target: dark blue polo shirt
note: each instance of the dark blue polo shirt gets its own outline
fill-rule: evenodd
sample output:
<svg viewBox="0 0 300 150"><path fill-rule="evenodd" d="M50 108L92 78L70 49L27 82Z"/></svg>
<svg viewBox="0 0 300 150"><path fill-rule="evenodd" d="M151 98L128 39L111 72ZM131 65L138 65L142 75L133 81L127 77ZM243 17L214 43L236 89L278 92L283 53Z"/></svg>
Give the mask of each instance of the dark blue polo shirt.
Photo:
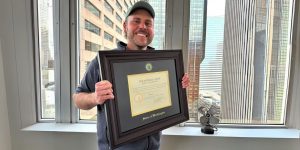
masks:
<svg viewBox="0 0 300 150"><path fill-rule="evenodd" d="M99 65L97 60L96 56L91 62L88 67L86 72L80 84L76 89L76 93L85 92L90 93L95 91L95 84L100 81L99 80ZM160 137L161 133L160 132L155 134L138 140L124 145L114 150L158 150L160 145ZM106 113L99 108L102 106L96 106L98 107L97 120L97 126L98 146L98 150L109 150L108 140L107 133L107 129L106 125L107 125L105 114ZM117 48L114 50L126 50L126 44L122 42L118 42L117 44ZM148 49L153 49L152 47L148 47Z"/></svg>

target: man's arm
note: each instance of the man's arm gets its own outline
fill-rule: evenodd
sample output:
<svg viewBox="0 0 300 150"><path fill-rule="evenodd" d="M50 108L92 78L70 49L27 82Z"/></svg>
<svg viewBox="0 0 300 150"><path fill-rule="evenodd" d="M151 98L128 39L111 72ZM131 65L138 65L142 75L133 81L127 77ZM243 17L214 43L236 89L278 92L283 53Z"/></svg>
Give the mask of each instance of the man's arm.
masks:
<svg viewBox="0 0 300 150"><path fill-rule="evenodd" d="M77 93L73 94L73 100L76 106L80 109L87 110L91 109L98 104L95 103L95 93L88 93L80 92L82 93Z"/></svg>
<svg viewBox="0 0 300 150"><path fill-rule="evenodd" d="M112 84L108 81L104 80L105 81L101 81L95 84L95 92L89 93L82 92L76 93L73 96L73 100L76 106L80 109L87 110L91 109L97 105L99 104L103 104L106 100L113 99L114 97L112 88Z"/></svg>

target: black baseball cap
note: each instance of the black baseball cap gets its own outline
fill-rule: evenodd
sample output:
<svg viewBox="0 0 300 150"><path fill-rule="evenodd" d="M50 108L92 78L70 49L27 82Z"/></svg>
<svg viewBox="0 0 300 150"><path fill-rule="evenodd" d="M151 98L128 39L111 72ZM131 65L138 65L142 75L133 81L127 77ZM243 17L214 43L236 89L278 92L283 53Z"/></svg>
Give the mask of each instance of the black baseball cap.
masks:
<svg viewBox="0 0 300 150"><path fill-rule="evenodd" d="M148 2L144 1L140 1L136 2L133 6L129 8L126 14L126 18L129 16L135 11L139 9L143 9L149 12L149 13L153 18L155 17L155 13L153 8Z"/></svg>

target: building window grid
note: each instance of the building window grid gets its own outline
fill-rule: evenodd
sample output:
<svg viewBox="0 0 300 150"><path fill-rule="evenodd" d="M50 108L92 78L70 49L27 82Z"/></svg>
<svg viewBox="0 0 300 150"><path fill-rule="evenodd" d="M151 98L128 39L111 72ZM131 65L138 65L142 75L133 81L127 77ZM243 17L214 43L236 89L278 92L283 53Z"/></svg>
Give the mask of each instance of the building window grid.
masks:
<svg viewBox="0 0 300 150"><path fill-rule="evenodd" d="M122 7L118 0L116 0L116 5L119 10L122 11L123 8Z"/></svg>
<svg viewBox="0 0 300 150"><path fill-rule="evenodd" d="M85 1L85 5L84 5L86 9L87 9L96 16L100 18L101 14L100 10L91 3L90 1L86 0Z"/></svg>
<svg viewBox="0 0 300 150"><path fill-rule="evenodd" d="M116 13L116 19L121 23L122 23L122 19L118 13Z"/></svg>
<svg viewBox="0 0 300 150"><path fill-rule="evenodd" d="M113 42L113 36L110 34L106 32L104 32L104 38L109 41Z"/></svg>
<svg viewBox="0 0 300 150"><path fill-rule="evenodd" d="M112 21L106 16L104 16L104 21L106 24L107 25L111 27L112 29L114 24L113 21Z"/></svg>
<svg viewBox="0 0 300 150"><path fill-rule="evenodd" d="M114 10L112 6L106 1L104 1L104 5L107 10L112 14L114 13Z"/></svg>
<svg viewBox="0 0 300 150"><path fill-rule="evenodd" d="M100 36L101 34L101 29L92 23L87 20L85 20L85 29L96 34Z"/></svg>
<svg viewBox="0 0 300 150"><path fill-rule="evenodd" d="M127 0L124 0L124 4L128 10L129 7L126 1Z"/></svg>
<svg viewBox="0 0 300 150"><path fill-rule="evenodd" d="M96 52L100 50L101 49L101 45L95 43L85 40L85 50Z"/></svg>
<svg viewBox="0 0 300 150"><path fill-rule="evenodd" d="M120 34L121 36L122 34L122 29L117 26L116 27L116 32Z"/></svg>

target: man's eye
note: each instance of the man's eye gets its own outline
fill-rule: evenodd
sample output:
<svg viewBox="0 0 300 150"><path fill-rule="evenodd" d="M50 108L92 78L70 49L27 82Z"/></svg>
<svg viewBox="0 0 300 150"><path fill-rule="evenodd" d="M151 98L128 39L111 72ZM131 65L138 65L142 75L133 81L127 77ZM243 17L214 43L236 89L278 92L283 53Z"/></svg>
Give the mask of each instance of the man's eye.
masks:
<svg viewBox="0 0 300 150"><path fill-rule="evenodd" d="M147 27L152 27L152 23L145 23Z"/></svg>

